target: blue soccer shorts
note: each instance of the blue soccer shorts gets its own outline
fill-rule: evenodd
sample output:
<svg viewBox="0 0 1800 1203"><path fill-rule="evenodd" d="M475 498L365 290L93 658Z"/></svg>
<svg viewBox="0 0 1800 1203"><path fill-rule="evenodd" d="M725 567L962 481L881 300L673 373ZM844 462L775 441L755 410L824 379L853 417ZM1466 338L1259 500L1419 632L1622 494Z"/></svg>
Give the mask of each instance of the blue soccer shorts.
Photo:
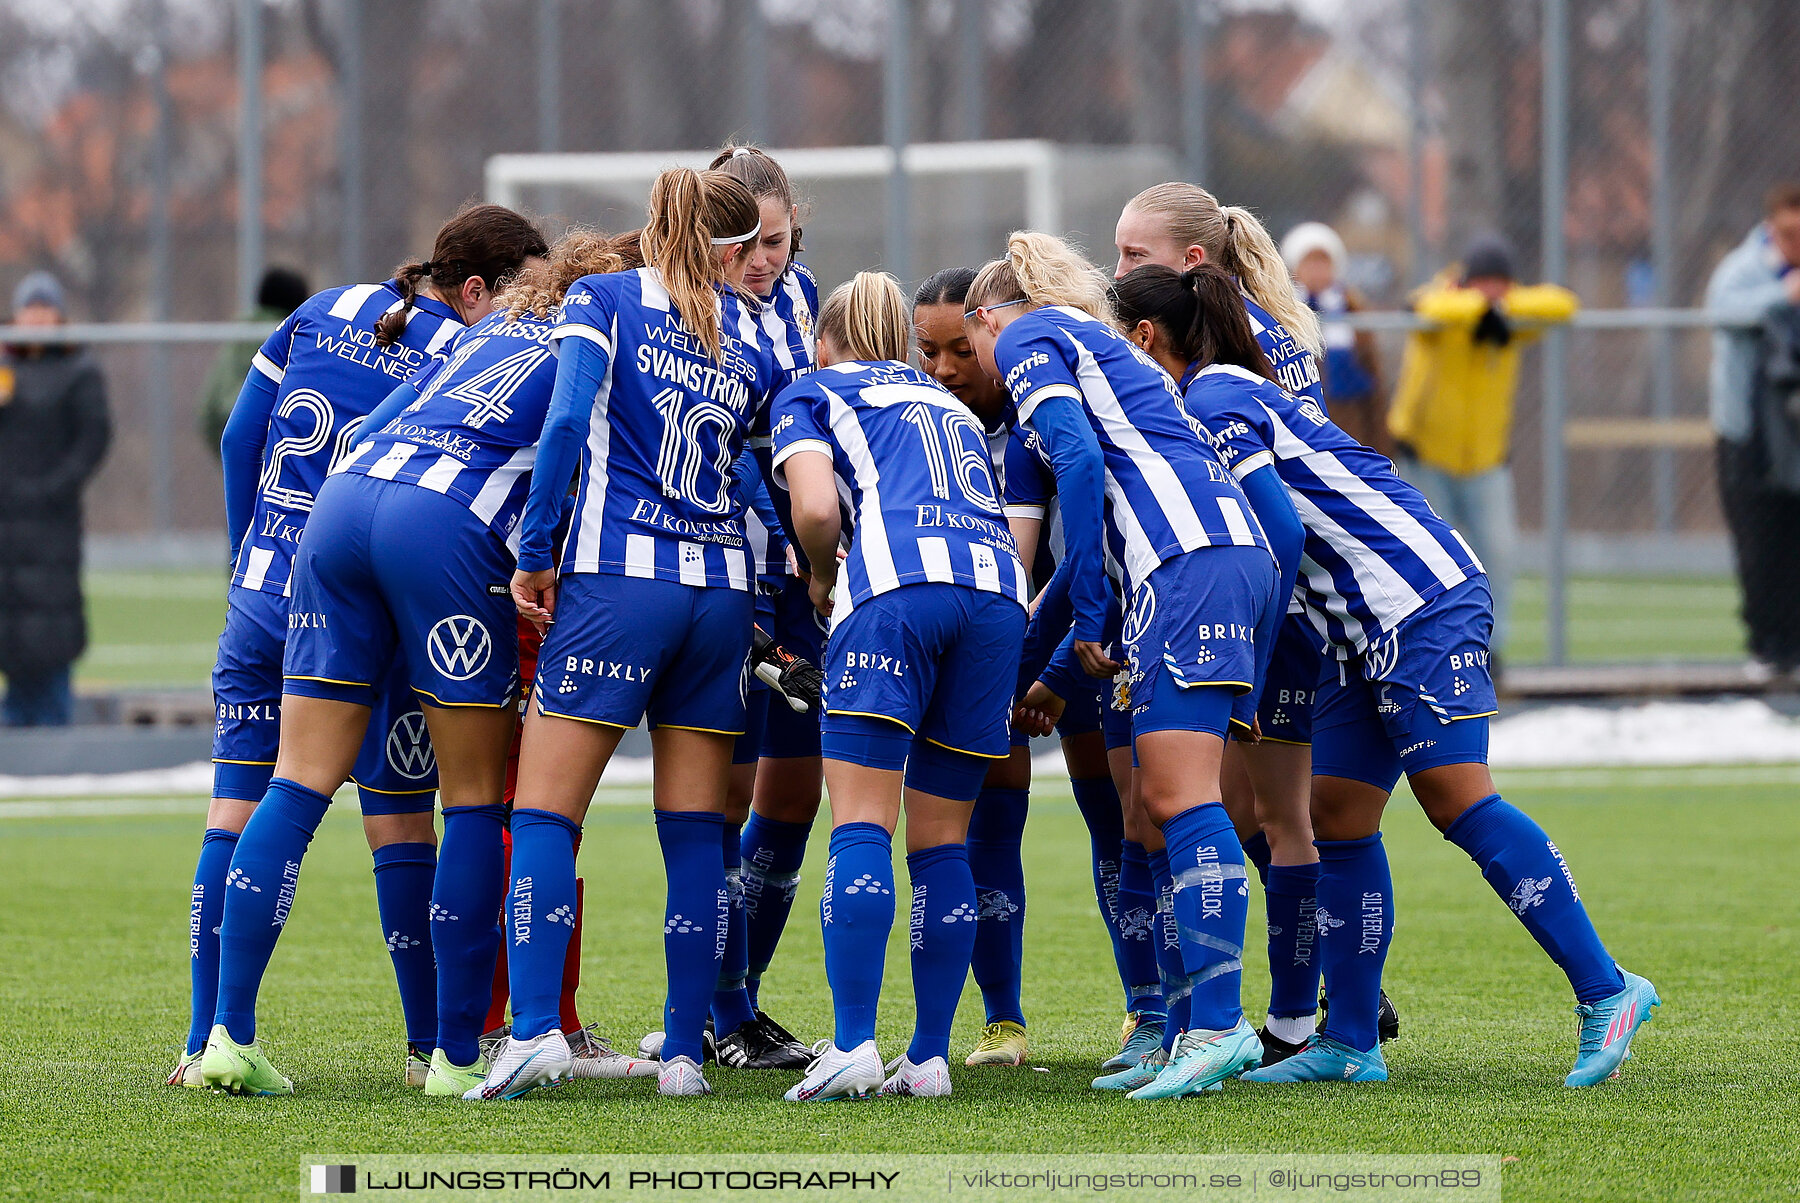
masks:
<svg viewBox="0 0 1800 1203"><path fill-rule="evenodd" d="M540 652L534 703L541 714L631 729L647 717L652 727L671 727L737 736L745 732L754 595L749 591L603 573L579 572L561 576L554 618Z"/></svg>
<svg viewBox="0 0 1800 1203"><path fill-rule="evenodd" d="M1326 658L1322 648L1325 641L1304 614L1288 613L1280 620L1258 698L1257 716L1263 739L1275 742L1305 745L1312 742L1314 698Z"/></svg>
<svg viewBox="0 0 1800 1203"><path fill-rule="evenodd" d="M431 704L447 707L510 707L515 701L519 681L515 613L508 587L516 561L496 533L457 500L418 485L351 474L331 476L320 491L295 558L285 670L288 693L367 704L374 684L398 658L406 663L408 683Z"/></svg>
<svg viewBox="0 0 1800 1203"><path fill-rule="evenodd" d="M1215 546L1191 551L1166 561L1135 588L1126 611L1121 642L1129 672L1128 688L1134 738L1159 730L1200 730L1224 737L1232 726L1249 730L1256 711L1258 649L1272 639L1280 613L1271 600L1276 580L1274 563L1268 552L1259 547ZM1230 704L1220 705L1215 694L1229 690Z"/></svg>
<svg viewBox="0 0 1800 1203"><path fill-rule="evenodd" d="M278 748L284 642L289 634L289 600L279 595L234 586L229 592L227 617L212 675L216 722L213 745L215 768L214 797L256 802L262 799L272 775ZM432 809L437 780L436 763L416 696L406 683L403 664L395 663L384 672L365 704L373 703L370 724L351 776L360 788L364 813L413 813Z"/></svg>
<svg viewBox="0 0 1800 1203"><path fill-rule="evenodd" d="M1358 780L1390 792L1401 775L1457 763L1487 763L1489 719L1499 711L1489 664L1489 641L1493 626L1492 604L1485 576L1474 577L1439 595L1350 660L1327 660L1318 687L1313 720L1313 774Z"/></svg>

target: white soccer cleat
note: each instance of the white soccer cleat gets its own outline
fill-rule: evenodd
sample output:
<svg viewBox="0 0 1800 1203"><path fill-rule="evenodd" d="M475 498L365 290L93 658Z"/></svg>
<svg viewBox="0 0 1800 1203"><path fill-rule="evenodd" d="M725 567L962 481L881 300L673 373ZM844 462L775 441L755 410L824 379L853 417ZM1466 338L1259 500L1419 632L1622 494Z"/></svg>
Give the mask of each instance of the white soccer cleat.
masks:
<svg viewBox="0 0 1800 1203"><path fill-rule="evenodd" d="M558 1028L526 1042L510 1037L491 1065L484 1081L463 1093L464 1100L475 1101L513 1100L537 1088L557 1085L570 1079L573 1068L573 1058L567 1040Z"/></svg>
<svg viewBox="0 0 1800 1203"><path fill-rule="evenodd" d="M886 1070L890 1075L880 1088L881 1095L909 1097L947 1097L953 1094L948 1065L943 1057L934 1057L917 1066L904 1055L887 1065Z"/></svg>
<svg viewBox="0 0 1800 1203"><path fill-rule="evenodd" d="M690 1097L712 1094L712 1089L703 1076L700 1066L687 1056L679 1056L670 1061L657 1063L659 1094L668 1097Z"/></svg>
<svg viewBox="0 0 1800 1203"><path fill-rule="evenodd" d="M183 1054L165 1079L167 1085L198 1089L205 1087L202 1077L201 1063L206 1049L202 1048L199 1052Z"/></svg>
<svg viewBox="0 0 1800 1203"><path fill-rule="evenodd" d="M408 1043L403 1068L404 1085L413 1089L422 1089L428 1080L433 1062L433 1055L422 1051L416 1044Z"/></svg>
<svg viewBox="0 0 1800 1203"><path fill-rule="evenodd" d="M640 1041L638 1048L639 1056L652 1060L656 1060L660 1058L661 1051L666 1035L664 1031L658 1030L647 1033Z"/></svg>
<svg viewBox="0 0 1800 1203"><path fill-rule="evenodd" d="M651 1076L659 1073L657 1060L632 1057L614 1051L609 1040L595 1031L595 1024L577 1030L568 1039L574 1060L572 1074L574 1078L616 1079Z"/></svg>
<svg viewBox="0 0 1800 1203"><path fill-rule="evenodd" d="M826 1040L814 1046L818 1055L809 1068L804 1079L786 1092L784 1097L787 1101L798 1102L864 1098L882 1088L884 1081L883 1067L875 1042L869 1039L848 1052L838 1049L832 1041Z"/></svg>

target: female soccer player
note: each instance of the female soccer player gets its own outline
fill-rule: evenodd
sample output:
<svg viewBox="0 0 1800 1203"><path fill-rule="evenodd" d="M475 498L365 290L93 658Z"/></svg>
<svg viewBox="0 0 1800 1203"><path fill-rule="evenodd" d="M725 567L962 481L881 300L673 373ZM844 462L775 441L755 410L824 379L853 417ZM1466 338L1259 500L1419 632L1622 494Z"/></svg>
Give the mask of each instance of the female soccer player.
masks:
<svg viewBox="0 0 1800 1203"><path fill-rule="evenodd" d="M1577 1059L1565 1085L1590 1086L1618 1071L1636 1031L1660 1001L1651 983L1616 966L1590 923L1563 855L1538 825L1499 797L1487 768L1488 719L1498 710L1488 667L1491 606L1482 568L1467 545L1381 457L1338 431L1315 402L1298 400L1273 383L1227 273L1204 265L1181 276L1165 268L1139 268L1118 285L1122 311L1157 360L1184 377L1189 414L1209 430L1224 462L1246 483L1273 470L1285 485L1306 528L1301 584L1310 620L1335 656L1319 683L1313 747L1313 819L1322 866L1317 922L1330 1010L1323 1030L1293 1057L1245 1076L1254 1082L1379 1081L1388 1077L1377 1039L1378 990L1393 923L1393 892L1379 826L1391 790L1403 771L1430 820L1479 865L1485 878L1572 982L1581 1023Z"/></svg>
<svg viewBox="0 0 1800 1203"><path fill-rule="evenodd" d="M1186 421L1171 380L1111 327L1105 277L1059 239L1039 233L1015 233L1004 258L985 266L968 293L968 330L984 368L1007 386L1022 425L1042 438L1056 478L1074 609L1074 650L1091 676L1110 677L1120 666L1101 649L1106 608L1105 552L1111 550L1128 598L1122 641L1129 667L1137 789L1165 840L1190 1006L1189 1023L1156 1080L1131 1092L1134 1098L1174 1097L1207 1089L1261 1061L1261 1042L1244 1019L1238 995L1247 900L1241 847L1220 801L1219 768L1231 723L1247 729L1253 718L1259 655L1278 618L1276 561L1241 489Z"/></svg>
<svg viewBox="0 0 1800 1203"><path fill-rule="evenodd" d="M1004 522L982 426L954 397L907 363L909 324L906 302L891 276L861 272L831 295L819 316L819 371L783 391L772 410L775 464L791 491L794 533L812 563L811 600L832 618L822 743L833 824L821 915L836 1034L786 1097L793 1102L859 1097L872 1092L941 1097L952 1093L947 1061L952 1020L970 962L977 902L965 841L971 809L991 762L1006 758L1014 678L1024 627L1025 575ZM905 798L909 871L913 888L910 924L916 1024L912 1045L885 1070L873 1039L887 942L895 911L891 839ZM840 490L847 494L855 527L839 583Z"/></svg>
<svg viewBox="0 0 1800 1203"><path fill-rule="evenodd" d="M300 306L263 345L223 437L228 521L239 553L214 682L220 717L215 740L215 798L195 882L190 933L194 956L194 1021L181 1078L238 1092L287 1094L292 1088L255 1045L255 1000L265 968L291 905L303 853L335 790L348 775L359 781L387 943L395 963L408 1030L407 1080L422 1086L436 1030L435 972L426 930L435 861L429 750L412 692L398 669L362 678L356 731L340 767L316 765L276 752L276 713L284 732L316 716L316 697L283 707L282 646L290 633L323 622L317 610L288 600L302 535L328 469L354 446L363 417L464 327L491 312L498 282L548 247L529 221L500 206L481 205L457 214L439 230L430 262L403 265L390 282L329 289ZM196 1041L204 1026L210 1033L203 1054Z"/></svg>
<svg viewBox="0 0 1800 1203"><path fill-rule="evenodd" d="M569 290L551 338L558 358L555 388L524 515L512 593L521 613L548 628L523 741L512 828L512 880L506 915L513 1036L468 1099L510 1099L568 1076L571 1052L558 1023L558 995L575 900L574 843L594 790L623 733L649 715L654 749L656 821L669 881L664 931L668 983L659 1089L665 1096L709 1093L700 1069L703 1028L719 973L729 916L721 835L733 740L745 728L743 691L752 631L752 574L732 469L771 392L785 381L752 310L736 291L761 228L755 201L740 181L720 173L673 169L657 177L641 239L646 268L583 278ZM551 555L569 481L579 468L579 487L558 573Z"/></svg>
<svg viewBox="0 0 1800 1203"><path fill-rule="evenodd" d="M1258 718L1261 740L1251 747L1235 740L1225 759L1226 802L1265 888L1271 982L1269 1017L1261 1032L1267 1064L1296 1052L1315 1028L1319 972L1311 935L1318 869L1308 816L1312 698L1324 656L1296 598L1280 626L1260 696ZM1116 225L1117 279L1141 265L1158 264L1180 271L1204 262L1219 266L1239 279L1241 303L1277 381L1292 394L1325 405L1317 356L1324 350L1318 318L1297 296L1285 264L1267 230L1247 208L1222 206L1208 191L1189 183L1169 182L1144 190L1126 204ZM1382 1039L1398 1035L1398 1017L1382 995Z"/></svg>
<svg viewBox="0 0 1800 1203"><path fill-rule="evenodd" d="M973 972L986 1004L986 1026L966 1065L1020 1065L1027 1059L1027 1040L1021 1002L1023 929L1027 911L1021 851L1031 773L1029 735L1015 730L1011 755L991 769L972 816L969 846L979 905ZM1162 1012L1147 924L1120 932L1122 813L1100 729L1101 686L1084 675L1057 725L1073 794L1090 832L1094 889L1127 995L1128 1015L1144 1000L1146 1014ZM924 370L972 410L987 413L1005 412L1005 390L982 370L961 319L974 268L945 268L921 283L913 298L913 328ZM1017 455L1005 424L999 424L996 456L1007 520L1029 578L1048 582L1061 549L1061 532L1054 515L1054 490L1042 484L1047 472L1033 454ZM1027 645L1037 642L1042 625L1035 617L1028 627ZM1133 990L1133 980L1150 983L1142 994Z"/></svg>

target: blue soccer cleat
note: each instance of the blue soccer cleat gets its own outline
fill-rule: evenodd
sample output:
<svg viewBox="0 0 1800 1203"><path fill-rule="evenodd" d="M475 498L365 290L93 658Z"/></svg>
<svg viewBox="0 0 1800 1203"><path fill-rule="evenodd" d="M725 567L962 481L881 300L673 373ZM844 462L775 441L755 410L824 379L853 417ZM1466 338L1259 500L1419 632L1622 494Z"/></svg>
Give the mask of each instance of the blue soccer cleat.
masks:
<svg viewBox="0 0 1800 1203"><path fill-rule="evenodd" d="M1103 1063L1101 1069L1113 1071L1131 1068L1161 1049L1165 1031L1166 1017L1133 1012L1128 1015L1124 1025L1120 1052Z"/></svg>
<svg viewBox="0 0 1800 1203"><path fill-rule="evenodd" d="M1574 1067L1565 1080L1565 1087L1583 1087L1598 1084L1616 1075L1629 1053L1630 1044L1639 1027L1652 1018L1652 1009L1662 1003L1652 983L1632 973L1624 972L1625 985L1622 990L1596 1004L1575 1006L1575 1012L1581 1020L1578 1053Z"/></svg>
<svg viewBox="0 0 1800 1203"><path fill-rule="evenodd" d="M1315 1034L1301 1051L1275 1064L1251 1070L1241 1075L1241 1081L1258 1083L1343 1082L1379 1082L1388 1080L1389 1072L1378 1046L1367 1052L1358 1051L1338 1041Z"/></svg>
<svg viewBox="0 0 1800 1203"><path fill-rule="evenodd" d="M1219 1088L1224 1081L1260 1064L1263 1050L1260 1039L1247 1021L1241 1019L1235 1029L1223 1032L1188 1031L1178 1037L1168 1063L1151 1082L1130 1092L1128 1097L1138 1101L1181 1097Z"/></svg>

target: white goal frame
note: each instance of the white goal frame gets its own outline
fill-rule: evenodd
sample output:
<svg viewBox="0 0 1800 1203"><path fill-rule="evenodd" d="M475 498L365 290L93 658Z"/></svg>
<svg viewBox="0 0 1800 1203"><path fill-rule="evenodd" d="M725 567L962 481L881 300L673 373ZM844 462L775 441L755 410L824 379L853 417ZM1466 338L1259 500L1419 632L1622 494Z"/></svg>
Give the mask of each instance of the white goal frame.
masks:
<svg viewBox="0 0 1800 1203"><path fill-rule="evenodd" d="M899 165L908 177L1015 173L1023 179L1026 227L1053 232L1061 228L1062 206L1056 177L1057 145L1045 140L1020 139L909 144L900 152ZM490 157L485 166L485 191L488 201L516 208L526 186L650 184L665 169L682 166L703 170L717 153L717 149L681 151L501 154ZM768 149L796 181L885 178L895 171L895 153L888 145L823 148Z"/></svg>

